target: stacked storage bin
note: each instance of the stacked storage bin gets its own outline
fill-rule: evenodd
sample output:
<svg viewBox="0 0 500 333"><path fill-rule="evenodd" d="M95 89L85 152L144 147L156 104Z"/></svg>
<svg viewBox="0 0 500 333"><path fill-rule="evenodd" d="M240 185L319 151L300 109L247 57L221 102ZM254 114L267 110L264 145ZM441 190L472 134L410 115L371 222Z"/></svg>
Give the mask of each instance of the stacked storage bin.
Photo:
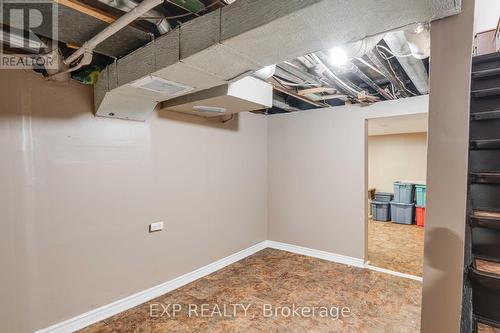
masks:
<svg viewBox="0 0 500 333"><path fill-rule="evenodd" d="M410 225L414 223L414 219L415 205L414 200L415 188L414 184L401 182L394 182L394 200L390 202L391 208L391 214L392 222L397 223Z"/></svg>
<svg viewBox="0 0 500 333"><path fill-rule="evenodd" d="M416 184L415 186L416 208L416 224L419 226L424 227L425 225L425 217L426 195L426 185Z"/></svg>
<svg viewBox="0 0 500 333"><path fill-rule="evenodd" d="M374 200L371 201L371 205L372 219L375 221L384 221L382 222L390 221L391 219L390 203L393 197L392 193L376 192Z"/></svg>

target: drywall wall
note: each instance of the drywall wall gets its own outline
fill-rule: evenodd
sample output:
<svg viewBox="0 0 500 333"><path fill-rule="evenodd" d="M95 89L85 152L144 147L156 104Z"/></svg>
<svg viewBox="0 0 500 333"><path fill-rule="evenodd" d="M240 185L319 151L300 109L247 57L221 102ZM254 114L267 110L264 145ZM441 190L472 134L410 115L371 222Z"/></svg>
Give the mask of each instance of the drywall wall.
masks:
<svg viewBox="0 0 500 333"><path fill-rule="evenodd" d="M496 0L475 0L475 6L474 29L475 33L490 30L496 28L500 17L500 1Z"/></svg>
<svg viewBox="0 0 500 333"><path fill-rule="evenodd" d="M470 85L473 31L474 0L465 0L463 4L463 11L459 15L433 22L431 28L431 58L429 115L428 148L427 196L423 282L422 319L422 333L459 333L460 324L463 274L466 209L469 112L470 96Z"/></svg>
<svg viewBox="0 0 500 333"><path fill-rule="evenodd" d="M368 141L368 182L369 188L374 188L378 191L387 192L393 192L393 185L394 181L403 180L413 181L421 183L426 183L427 153L426 149L427 143L427 133L408 133L404 134L369 136Z"/></svg>
<svg viewBox="0 0 500 333"><path fill-rule="evenodd" d="M0 239L0 319L2 332L16 333L32 332L164 282L267 239L267 126L265 117L249 113L241 114L235 121L222 125L210 125L203 121L162 113L143 123L92 117L92 89L75 83L60 87L49 83L33 72L8 70L0 72L0 217L1 226ZM163 220L166 226L162 232L148 234L148 224Z"/></svg>
<svg viewBox="0 0 500 333"><path fill-rule="evenodd" d="M269 134L268 138L269 192L269 215L268 230L269 239L358 258L365 258L365 241L367 172L366 163L366 119L407 114L426 113L428 108L428 95L412 98L382 102L368 107L348 106L297 112L268 117Z"/></svg>

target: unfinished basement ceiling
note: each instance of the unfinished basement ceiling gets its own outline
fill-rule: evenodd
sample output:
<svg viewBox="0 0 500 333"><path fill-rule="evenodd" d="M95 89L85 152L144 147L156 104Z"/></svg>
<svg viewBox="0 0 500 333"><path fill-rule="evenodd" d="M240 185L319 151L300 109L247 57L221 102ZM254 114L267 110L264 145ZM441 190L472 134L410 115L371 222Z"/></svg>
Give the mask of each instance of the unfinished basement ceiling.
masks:
<svg viewBox="0 0 500 333"><path fill-rule="evenodd" d="M277 64L274 75L267 81L275 86L275 102L272 108L261 112L268 114L291 112L301 110L350 104L370 104L382 101L424 95L428 93L430 40L430 32L427 24L418 24L401 31L396 31L369 38L357 43L349 43L333 48L312 53L287 61ZM416 35L422 43L416 50L412 38L414 31L420 32Z"/></svg>
<svg viewBox="0 0 500 333"><path fill-rule="evenodd" d="M230 84L251 74L272 85L274 89L272 106L256 111L265 114L279 113L355 103L365 104L426 94L428 89L428 25L431 20L459 13L461 6L461 0L385 0L377 2L332 0L166 0L99 44L93 51L92 63L72 72L74 78L88 84L94 84L97 73L101 72L95 88L96 115L126 119L144 120L165 101L218 86ZM59 5L59 45L65 58L115 20L142 3L138 0L55 0ZM146 79L167 81L184 89L178 94L165 94L160 91L146 91L133 82ZM332 56L332 49L340 49L348 54L340 65ZM35 32L41 36L49 36L43 29ZM392 31L398 27L405 27L403 31ZM263 69L266 74L255 75Z"/></svg>
<svg viewBox="0 0 500 333"><path fill-rule="evenodd" d="M128 26L117 32L97 46L95 50L96 55L92 64L103 67L111 62L116 58L120 58L143 46L156 37L178 27L183 23L217 9L227 4L226 0L167 0ZM142 0L53 0L57 3L58 19L58 41L62 50L67 56L92 37L136 6ZM41 38L51 38L52 34L50 29L44 24L31 30ZM23 4L16 4L16 8L34 8L33 3L27 2ZM34 5L45 15L50 15L48 7Z"/></svg>
<svg viewBox="0 0 500 333"><path fill-rule="evenodd" d="M320 102L312 102L309 97L293 96L277 84L273 85L276 91L275 107L260 112L267 113L305 109L345 103L372 103L377 101L424 94L428 91L412 91L418 87L427 86L428 77L425 63L409 54L411 45L398 43L403 39L386 32L402 26L421 31L425 37L427 23L434 18L457 12L460 8L454 0L446 1L447 6L432 6L438 1L388 0L375 2L330 0L294 1L238 0L232 4L197 18L160 37L156 41L108 66L95 88L96 115L127 119L146 120L159 103L177 97L159 92L147 94L133 86L133 82L149 76L178 83L192 88L190 93L230 83L252 74L269 65L277 64L282 67L284 61L292 62L301 57L309 57L308 62L315 61L307 71L309 79L300 81L309 84L319 75L328 77L327 82L315 83L318 87L334 89L347 97L340 96L325 103L320 96ZM373 79L362 76L383 97L377 96L368 89L358 88L328 68L327 52L331 47L350 46L351 41L367 40L360 52L355 53L356 62L366 55L372 63L381 63L378 67L367 65L383 76L381 86L372 83ZM402 67L408 75L415 77L416 81L409 82L400 72ZM388 44L398 45L398 51L392 51ZM396 34L406 37L406 32L400 31ZM417 51L426 50L421 44ZM308 67L306 60L300 66ZM292 80L286 85L296 84ZM405 59L410 62L403 66Z"/></svg>

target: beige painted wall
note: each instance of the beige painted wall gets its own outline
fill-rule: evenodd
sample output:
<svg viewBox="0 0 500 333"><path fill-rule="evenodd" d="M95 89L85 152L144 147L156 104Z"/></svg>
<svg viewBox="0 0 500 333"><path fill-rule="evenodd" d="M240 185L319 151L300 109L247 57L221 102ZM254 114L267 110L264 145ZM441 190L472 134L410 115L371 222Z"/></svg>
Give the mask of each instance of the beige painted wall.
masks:
<svg viewBox="0 0 500 333"><path fill-rule="evenodd" d="M367 169L365 165L367 150L365 146L366 126L366 119L427 112L428 95L412 98L378 103L368 107L350 106L295 112L290 114L274 115L269 117L268 157L269 171L269 215L268 236L273 240L359 258L365 258L365 242Z"/></svg>
<svg viewBox="0 0 500 333"><path fill-rule="evenodd" d="M68 86L56 87L34 73L9 70L0 72L0 261L0 331L12 333L31 332L164 282L267 239L267 122L265 117L249 113L241 114L237 122L208 127L204 121L190 122L165 114L155 115L145 123L92 117L92 89L75 83ZM156 221L165 221L164 232L148 234L148 224Z"/></svg>
<svg viewBox="0 0 500 333"><path fill-rule="evenodd" d="M425 183L426 179L427 157L427 133L408 133L404 134L369 136L368 143L368 164L369 168L368 177L369 188L376 188L377 191L388 192L393 192L393 185L394 181L403 180L407 180Z"/></svg>
<svg viewBox="0 0 500 333"><path fill-rule="evenodd" d="M274 240L360 258L365 256L365 189L367 182L365 135L365 119L427 112L428 96L379 103L369 107L348 106L264 117L247 113L241 114L237 125L209 126L203 122L161 114L144 123L95 118L91 114L91 90L75 83L68 87L55 87L33 73L2 70L0 75L0 183L4 188L0 195L0 251L1 277L0 320L3 330L10 332L30 332L163 282L266 239ZM426 262L424 272L424 297L423 332L455 332L461 285L461 262L463 255L463 235L465 187L455 179L464 179L466 160L466 114L462 100L457 99L456 88L465 92L463 82L468 79L466 56L450 57L464 51L461 37L469 34L467 13L433 23L433 50L438 41L451 49L435 56L431 85L435 99L432 106L429 149L429 200L435 203L428 208ZM165 231L154 234L147 234L148 223L165 220ZM445 43L449 36L455 36L454 29L462 33ZM443 258L442 243L449 249ZM458 210L450 212L450 203ZM449 87L450 79L456 87Z"/></svg>
<svg viewBox="0 0 500 333"><path fill-rule="evenodd" d="M456 16L434 21L431 28L431 56L428 149L427 198L423 282L422 333L459 333L463 275L467 183L469 110L470 98L471 55L472 48L474 11L474 0L463 0L463 12Z"/></svg>

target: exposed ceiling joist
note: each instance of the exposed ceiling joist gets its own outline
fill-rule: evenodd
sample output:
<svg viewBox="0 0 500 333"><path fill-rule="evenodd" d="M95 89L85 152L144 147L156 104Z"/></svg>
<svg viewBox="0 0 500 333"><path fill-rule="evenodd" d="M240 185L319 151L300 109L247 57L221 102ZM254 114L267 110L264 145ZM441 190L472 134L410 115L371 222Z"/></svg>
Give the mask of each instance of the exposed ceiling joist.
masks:
<svg viewBox="0 0 500 333"><path fill-rule="evenodd" d="M310 94L323 93L323 92L328 93L333 93L337 90L335 88L329 87L316 87L314 88L302 89L297 92L298 94L302 96Z"/></svg>
<svg viewBox="0 0 500 333"><path fill-rule="evenodd" d="M53 0L59 4L75 10L79 12L95 18L109 24L116 21L116 17L113 16L103 11L80 2L76 0Z"/></svg>
<svg viewBox="0 0 500 333"><path fill-rule="evenodd" d="M327 100L336 99L347 100L348 98L348 96L344 94L333 94L329 95L325 95L319 96L319 98L318 100L326 101Z"/></svg>
<svg viewBox="0 0 500 333"><path fill-rule="evenodd" d="M275 90L291 96L316 107L324 107L327 106L321 103L315 102L290 90L280 87L275 84L274 87Z"/></svg>

